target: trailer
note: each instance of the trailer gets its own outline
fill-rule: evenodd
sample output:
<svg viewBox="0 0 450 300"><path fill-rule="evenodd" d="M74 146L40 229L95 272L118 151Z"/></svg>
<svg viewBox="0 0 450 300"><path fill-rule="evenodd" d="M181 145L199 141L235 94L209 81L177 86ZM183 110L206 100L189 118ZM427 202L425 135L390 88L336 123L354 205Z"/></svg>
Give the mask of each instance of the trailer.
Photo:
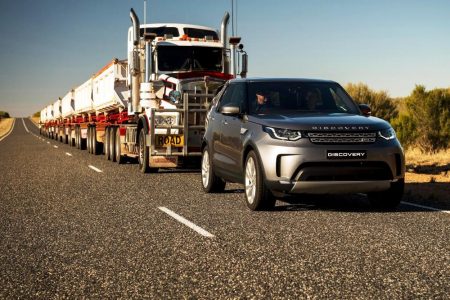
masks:
<svg viewBox="0 0 450 300"><path fill-rule="evenodd" d="M247 72L247 56L238 36L227 38L227 28L230 14L225 14L221 24L220 36L215 29L198 25L173 23L141 24L135 12L131 9L130 14L132 24L127 33L127 60L113 59L86 81L70 91L51 106L51 112L47 108L43 124L43 134L95 155L103 154L106 159L119 163L129 159L137 159L141 173L153 172L161 168L171 168L180 167L191 161L198 161L201 156L201 142L205 129L206 113L214 95L227 80L237 76L237 56L241 56L242 64L241 77L245 77Z"/></svg>

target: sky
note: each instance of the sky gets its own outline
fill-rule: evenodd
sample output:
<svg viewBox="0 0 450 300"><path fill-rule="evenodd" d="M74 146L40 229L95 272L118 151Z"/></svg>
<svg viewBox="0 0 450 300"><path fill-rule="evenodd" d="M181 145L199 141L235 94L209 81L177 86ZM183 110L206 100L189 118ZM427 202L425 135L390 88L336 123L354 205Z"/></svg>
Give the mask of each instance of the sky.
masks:
<svg viewBox="0 0 450 300"><path fill-rule="evenodd" d="M385 90L393 97L408 96L417 83L425 85L427 89L450 86L450 1L393 0L317 0L313 1L293 0L237 0L237 35L242 36L242 41L249 56L249 76L262 77L293 77L327 79L336 81L341 84L362 82L377 90ZM0 110L7 111L14 116L28 116L60 98L71 89L81 84L113 58L126 58L126 34L130 24L129 9L133 7L143 23L143 0L0 0ZM225 11L231 12L231 0L148 0L147 21L187 23L209 26L218 29Z"/></svg>

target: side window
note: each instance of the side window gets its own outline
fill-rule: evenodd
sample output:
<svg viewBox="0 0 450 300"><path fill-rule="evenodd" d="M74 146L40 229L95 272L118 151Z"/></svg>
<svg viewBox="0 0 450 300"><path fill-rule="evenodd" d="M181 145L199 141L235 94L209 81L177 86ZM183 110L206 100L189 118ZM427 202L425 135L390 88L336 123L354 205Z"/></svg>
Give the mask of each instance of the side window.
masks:
<svg viewBox="0 0 450 300"><path fill-rule="evenodd" d="M241 112L245 112L247 108L247 104L246 89L246 85L243 83L238 83L236 84L231 84L225 91L219 103L218 110L225 106L235 106L239 107Z"/></svg>
<svg viewBox="0 0 450 300"><path fill-rule="evenodd" d="M233 97L233 96L236 86L235 84L230 84L225 90L223 93L222 97L220 98L218 108L217 106L217 111L218 111L223 107L228 105L232 103L234 98Z"/></svg>

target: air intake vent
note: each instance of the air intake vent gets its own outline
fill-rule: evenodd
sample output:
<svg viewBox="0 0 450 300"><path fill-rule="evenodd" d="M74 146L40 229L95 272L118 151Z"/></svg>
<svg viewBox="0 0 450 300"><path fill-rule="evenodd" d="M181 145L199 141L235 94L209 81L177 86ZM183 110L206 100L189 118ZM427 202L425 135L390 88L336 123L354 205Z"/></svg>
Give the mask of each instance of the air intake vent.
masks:
<svg viewBox="0 0 450 300"><path fill-rule="evenodd" d="M376 132L308 132L307 135L312 143L317 144L368 144L374 143L376 140Z"/></svg>

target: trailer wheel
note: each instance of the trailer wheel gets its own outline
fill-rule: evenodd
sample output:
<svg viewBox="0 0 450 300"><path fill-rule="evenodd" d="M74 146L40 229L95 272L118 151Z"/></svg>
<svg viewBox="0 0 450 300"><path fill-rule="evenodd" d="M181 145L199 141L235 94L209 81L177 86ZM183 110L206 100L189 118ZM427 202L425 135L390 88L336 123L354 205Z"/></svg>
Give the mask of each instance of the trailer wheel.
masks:
<svg viewBox="0 0 450 300"><path fill-rule="evenodd" d="M114 149L115 157L115 161L119 164L123 164L125 160L125 158L126 157L122 156L121 149L120 128L116 128L115 131L116 135L115 136L115 151Z"/></svg>
<svg viewBox="0 0 450 300"><path fill-rule="evenodd" d="M105 153L105 157L108 161L110 158L109 139L110 137L110 127L106 127L105 132L104 151L105 149L104 155Z"/></svg>
<svg viewBox="0 0 450 300"><path fill-rule="evenodd" d="M110 159L112 162L116 162L115 145L115 140L117 127L112 127L110 128L109 137L109 145Z"/></svg>
<svg viewBox="0 0 450 300"><path fill-rule="evenodd" d="M90 155L92 153L91 142L91 127L92 126L88 125L87 132L87 150Z"/></svg>
<svg viewBox="0 0 450 300"><path fill-rule="evenodd" d="M101 150L99 141L98 143L97 140L97 131L95 126L93 126L92 129L91 134L92 132L92 140L91 142L92 152L95 156L96 155L100 154L100 150Z"/></svg>

